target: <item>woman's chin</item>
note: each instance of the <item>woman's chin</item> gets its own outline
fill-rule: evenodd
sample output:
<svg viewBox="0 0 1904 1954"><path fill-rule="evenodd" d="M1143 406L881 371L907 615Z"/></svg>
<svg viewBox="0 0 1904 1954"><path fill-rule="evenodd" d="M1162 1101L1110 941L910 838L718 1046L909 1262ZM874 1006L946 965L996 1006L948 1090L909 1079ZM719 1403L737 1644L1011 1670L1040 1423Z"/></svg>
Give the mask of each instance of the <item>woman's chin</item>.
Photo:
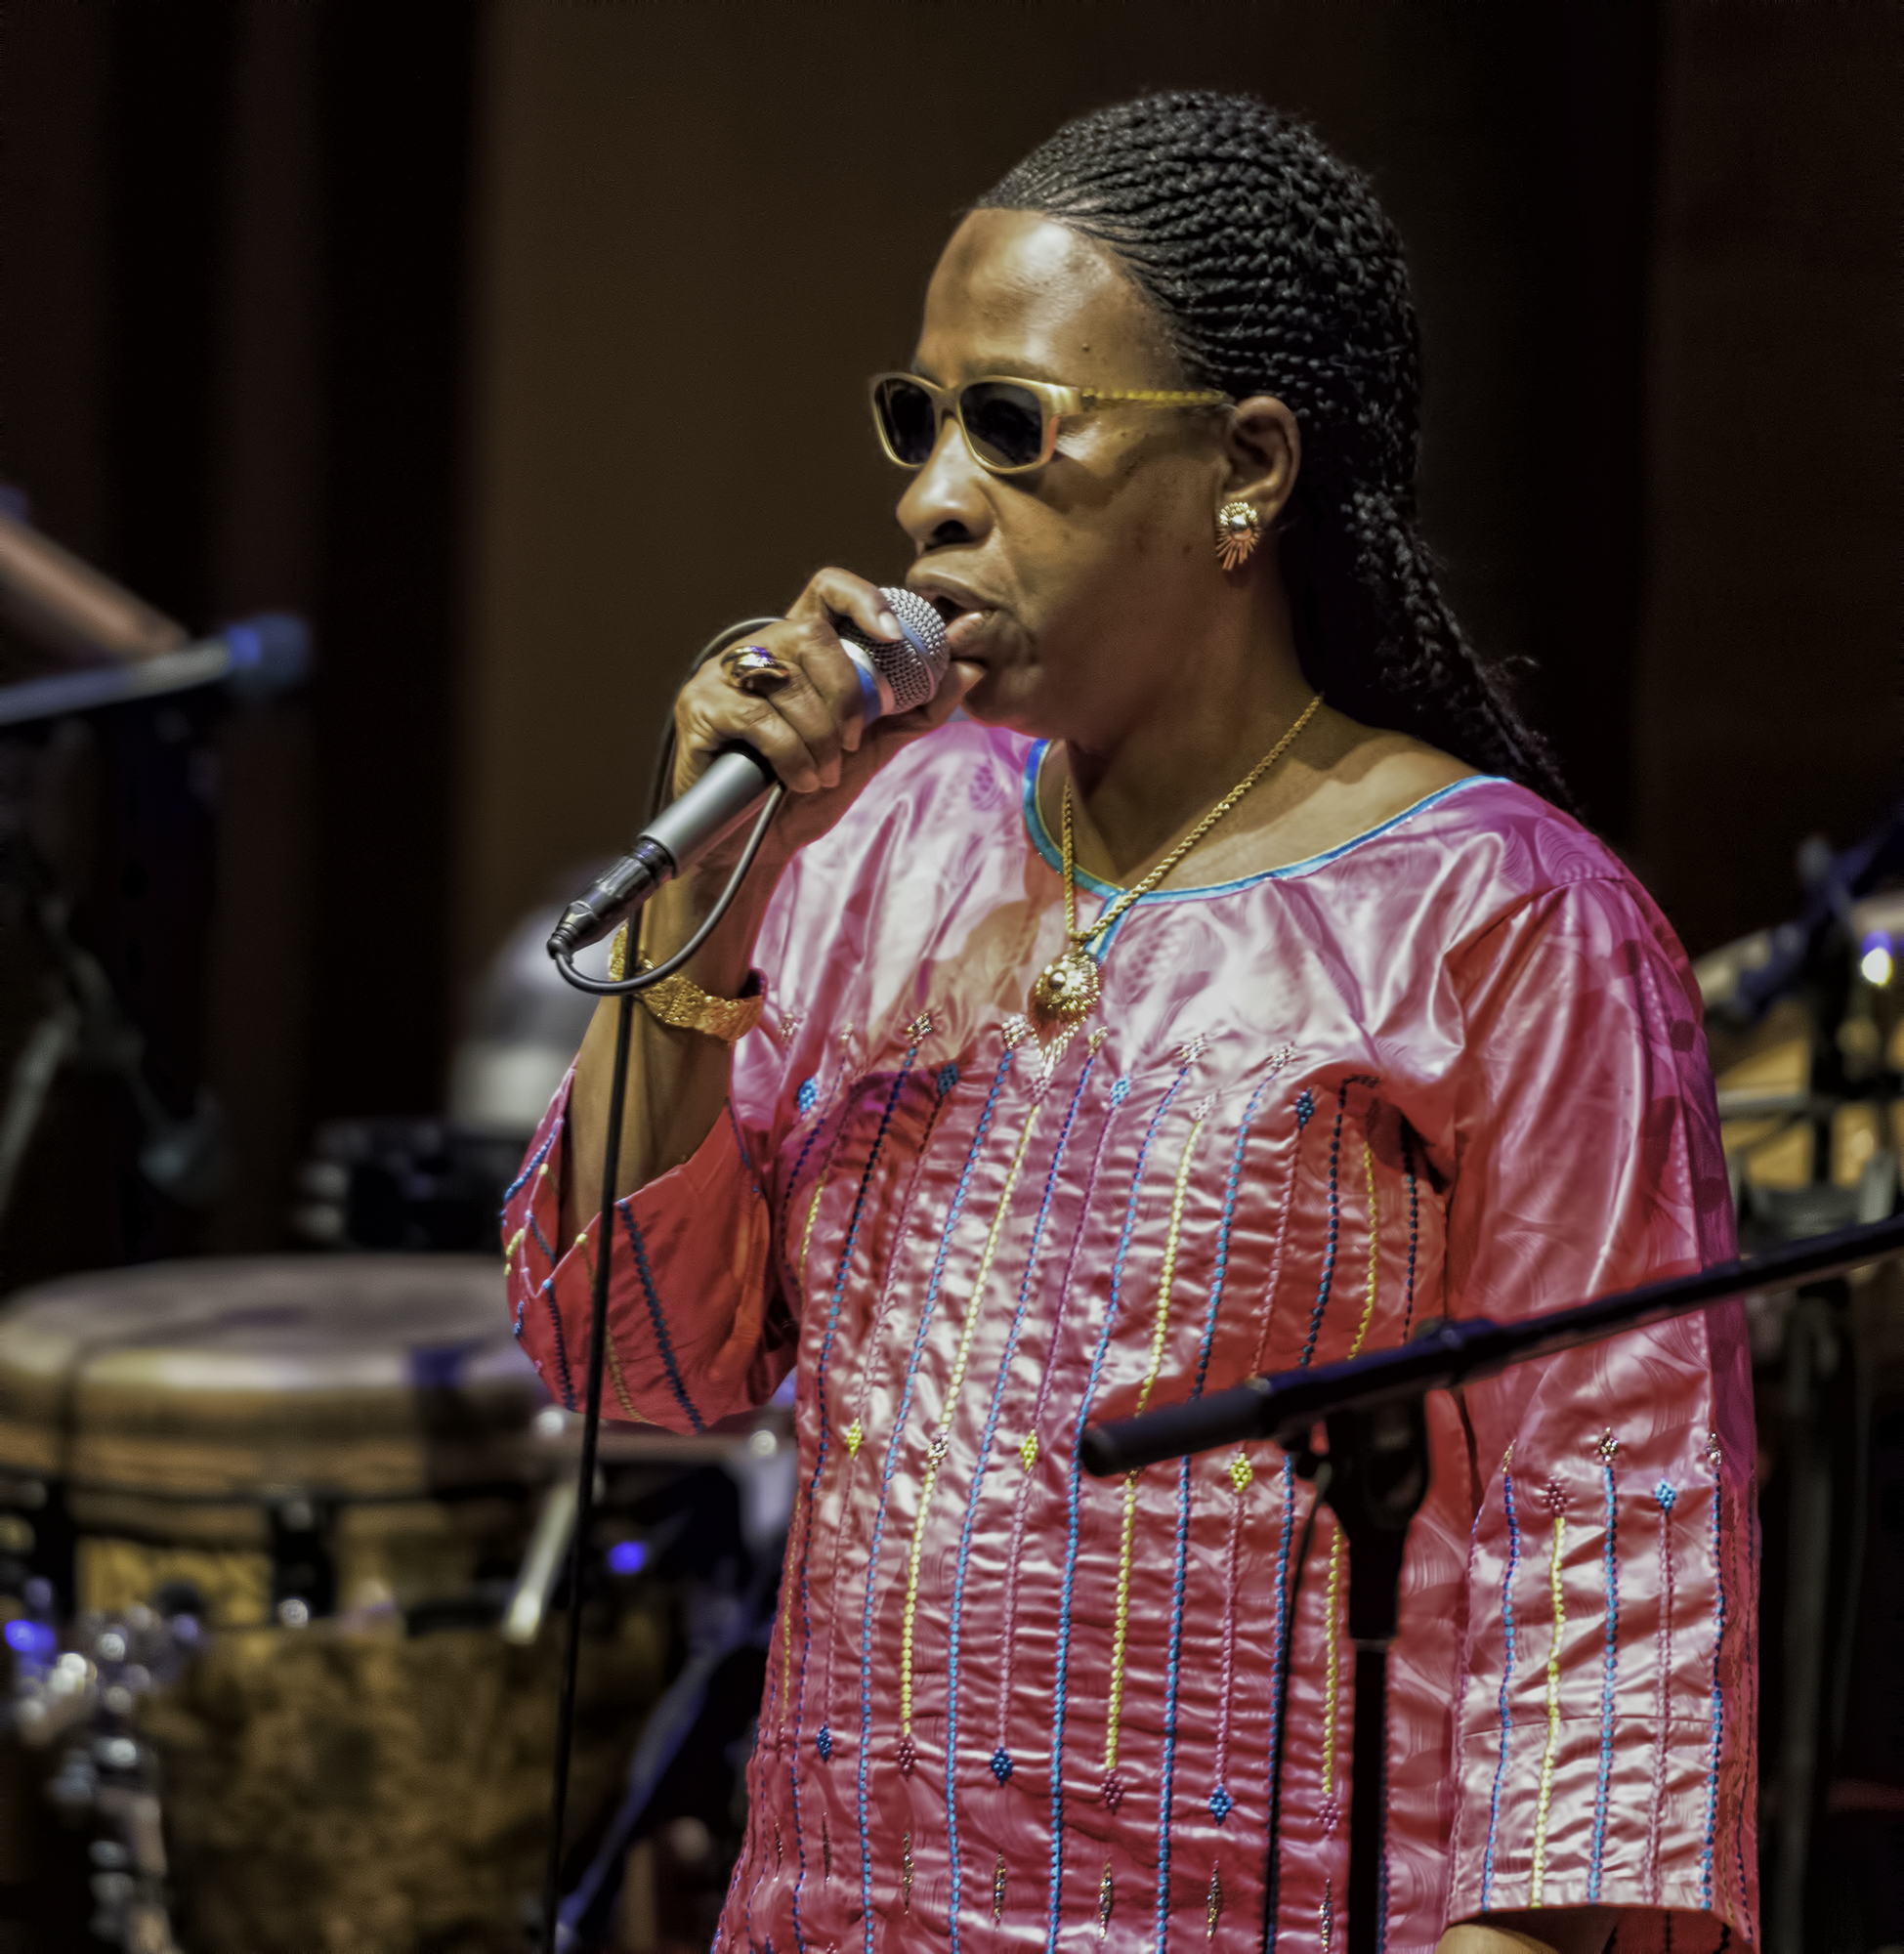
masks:
<svg viewBox="0 0 1904 1954"><path fill-rule="evenodd" d="M1049 737L1050 728L1043 723L1048 715L1038 709L1051 703L1040 696L1043 691L1033 675L1015 667L1000 671L988 669L961 701L961 707L967 717L986 725L1034 737Z"/></svg>

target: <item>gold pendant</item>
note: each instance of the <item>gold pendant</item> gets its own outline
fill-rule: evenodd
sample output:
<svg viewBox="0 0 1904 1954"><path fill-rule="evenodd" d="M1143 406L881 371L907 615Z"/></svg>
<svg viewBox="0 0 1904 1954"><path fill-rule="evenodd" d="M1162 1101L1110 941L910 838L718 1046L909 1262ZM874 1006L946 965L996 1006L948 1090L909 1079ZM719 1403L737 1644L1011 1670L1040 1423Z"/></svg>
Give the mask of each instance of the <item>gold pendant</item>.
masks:
<svg viewBox="0 0 1904 1954"><path fill-rule="evenodd" d="M1030 1013L1036 1033L1041 1042L1055 1034L1070 1035L1098 1005L1101 994L1099 965L1083 948L1073 947L1046 966L1035 982L1030 998Z"/></svg>

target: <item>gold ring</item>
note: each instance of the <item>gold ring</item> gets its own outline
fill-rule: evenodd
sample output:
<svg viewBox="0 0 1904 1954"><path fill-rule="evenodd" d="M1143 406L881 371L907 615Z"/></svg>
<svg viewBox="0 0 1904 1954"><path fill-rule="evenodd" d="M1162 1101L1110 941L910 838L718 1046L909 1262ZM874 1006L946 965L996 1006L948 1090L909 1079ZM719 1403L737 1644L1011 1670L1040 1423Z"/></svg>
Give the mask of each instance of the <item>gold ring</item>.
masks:
<svg viewBox="0 0 1904 1954"><path fill-rule="evenodd" d="M771 693L779 689L792 674L763 647L756 644L732 649L722 655L720 661L728 682L740 690L757 696Z"/></svg>

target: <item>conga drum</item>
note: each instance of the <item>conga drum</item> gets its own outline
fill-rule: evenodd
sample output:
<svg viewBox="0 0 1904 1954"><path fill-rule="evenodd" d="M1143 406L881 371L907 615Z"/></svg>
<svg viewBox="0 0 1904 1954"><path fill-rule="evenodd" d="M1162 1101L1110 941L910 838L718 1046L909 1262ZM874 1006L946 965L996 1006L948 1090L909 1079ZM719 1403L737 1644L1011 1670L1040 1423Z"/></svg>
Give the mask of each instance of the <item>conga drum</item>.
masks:
<svg viewBox="0 0 1904 1954"><path fill-rule="evenodd" d="M510 1337L498 1261L470 1255L313 1255L169 1263L71 1277L24 1292L0 1308L0 1590L50 1581L72 1625L150 1606L200 1615L203 1647L177 1680L141 1698L137 1724L158 1759L178 1939L194 1954L404 1954L421 1947L516 1952L545 1848L560 1624L524 1648L496 1632L550 1467L531 1424L549 1407L538 1379ZM611 1601L588 1619L571 1810L582 1815L611 1797L643 1714L663 1685L665 1620Z"/></svg>

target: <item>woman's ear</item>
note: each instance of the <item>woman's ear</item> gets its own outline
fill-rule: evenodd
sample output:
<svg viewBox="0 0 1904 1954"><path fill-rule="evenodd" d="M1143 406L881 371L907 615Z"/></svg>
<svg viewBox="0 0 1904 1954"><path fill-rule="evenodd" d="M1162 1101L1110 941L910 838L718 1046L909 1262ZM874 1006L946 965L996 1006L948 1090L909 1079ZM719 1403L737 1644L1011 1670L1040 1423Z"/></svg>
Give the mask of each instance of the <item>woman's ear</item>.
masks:
<svg viewBox="0 0 1904 1954"><path fill-rule="evenodd" d="M1222 491L1223 500L1247 502L1256 513L1264 530L1272 530L1293 491L1300 468L1301 446L1299 426L1292 410L1275 397L1257 395L1243 401L1230 414L1224 444L1229 468Z"/></svg>

